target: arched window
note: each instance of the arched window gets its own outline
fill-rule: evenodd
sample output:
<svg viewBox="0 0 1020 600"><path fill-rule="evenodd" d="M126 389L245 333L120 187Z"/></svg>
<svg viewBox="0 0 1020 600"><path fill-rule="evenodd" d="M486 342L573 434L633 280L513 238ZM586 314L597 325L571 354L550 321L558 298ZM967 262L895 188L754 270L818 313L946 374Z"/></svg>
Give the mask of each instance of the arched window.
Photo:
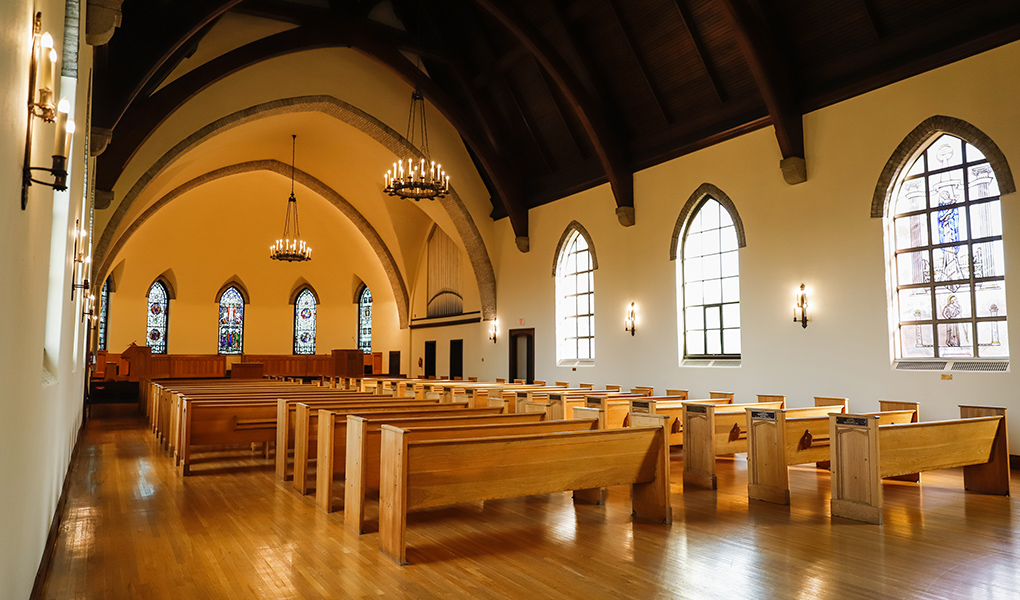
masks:
<svg viewBox="0 0 1020 600"><path fill-rule="evenodd" d="M1007 358L1009 354L1006 320L1006 296L999 184L989 160L978 148L957 136L942 133L936 135L905 170L891 197L887 220L892 262L890 271L894 284L893 310L898 327L895 343L896 358Z"/></svg>
<svg viewBox="0 0 1020 600"><path fill-rule="evenodd" d="M100 297L100 307L98 329L98 337L97 344L98 350L107 350L107 341L109 306L110 297L109 296L109 281L107 278L102 287Z"/></svg>
<svg viewBox="0 0 1020 600"><path fill-rule="evenodd" d="M152 354L167 354L167 339L169 312L169 294L165 285L160 281L155 281L148 291L146 342Z"/></svg>
<svg viewBox="0 0 1020 600"><path fill-rule="evenodd" d="M562 365L593 363L595 358L594 299L594 271L597 265L588 237L582 227L575 223L569 227L561 240L556 267L557 362Z"/></svg>
<svg viewBox="0 0 1020 600"><path fill-rule="evenodd" d="M358 348L367 354L371 353L372 341L372 296L368 287L364 286L359 296L358 305Z"/></svg>
<svg viewBox="0 0 1020 600"><path fill-rule="evenodd" d="M739 359L741 354L738 247L740 230L731 211L732 203L726 198L726 206L712 195L695 193L689 205L693 204L683 232L677 264L678 297L682 298L682 354L685 359Z"/></svg>
<svg viewBox="0 0 1020 600"><path fill-rule="evenodd" d="M293 342L294 354L315 354L316 326L316 311L317 305L315 297L310 289L304 288L297 296L294 303L294 335Z"/></svg>
<svg viewBox="0 0 1020 600"><path fill-rule="evenodd" d="M218 353L223 354L241 354L243 350L244 299L236 287L231 286L221 294L219 301L218 342Z"/></svg>

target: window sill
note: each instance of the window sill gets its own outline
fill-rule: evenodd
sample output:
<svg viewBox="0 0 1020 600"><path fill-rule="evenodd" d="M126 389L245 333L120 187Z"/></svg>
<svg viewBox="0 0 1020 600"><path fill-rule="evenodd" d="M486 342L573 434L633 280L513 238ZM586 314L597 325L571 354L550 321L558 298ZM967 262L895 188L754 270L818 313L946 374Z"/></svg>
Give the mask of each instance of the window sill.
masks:
<svg viewBox="0 0 1020 600"><path fill-rule="evenodd" d="M560 360L557 362L557 366L564 367L594 367L595 363L594 359L570 359L566 360Z"/></svg>
<svg viewBox="0 0 1020 600"><path fill-rule="evenodd" d="M739 358L683 358L680 364L681 367L697 368L707 368L711 367L718 368L740 368L743 361Z"/></svg>

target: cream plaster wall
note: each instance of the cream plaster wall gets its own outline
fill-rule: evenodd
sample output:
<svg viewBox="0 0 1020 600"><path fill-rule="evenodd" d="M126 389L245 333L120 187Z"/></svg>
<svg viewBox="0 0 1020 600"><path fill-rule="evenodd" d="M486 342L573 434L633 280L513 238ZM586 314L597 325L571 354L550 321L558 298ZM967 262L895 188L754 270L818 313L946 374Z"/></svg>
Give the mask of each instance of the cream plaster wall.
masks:
<svg viewBox="0 0 1020 600"><path fill-rule="evenodd" d="M76 135L72 151L68 192L59 193L38 184L32 187L27 211L20 210L21 174L24 153L32 18L36 11L43 12L43 30L52 33L58 53L62 56L64 2L55 0L10 0L0 3L0 95L0 219L0 308L5 316L0 323L0 463L0 598L29 598L82 417L84 366L81 293L73 303L69 297L72 233L75 220L82 216L84 136ZM70 96L74 121L86 123L86 85L63 78L57 97ZM33 165L47 165L52 151L54 126L35 121ZM78 50L79 74L86 81L92 54L84 45Z"/></svg>
<svg viewBox="0 0 1020 600"><path fill-rule="evenodd" d="M736 392L738 399L750 400L758 393L786 394L791 406L807 406L814 395L847 396L854 411L877 410L878 398L920 401L923 420L958 417L958 403L1000 404L1020 413L1020 378L1015 367L1008 373L955 373L951 382L932 372L893 372L891 365L882 220L869 217L872 197L880 172L900 141L919 123L932 115L947 115L970 122L995 140L1016 173L1020 166L1020 78L1016 76L1020 45L1015 43L804 116L809 181L796 187L785 184L777 167L780 157L772 129L758 131L639 172L635 177L636 226L623 229L614 218L612 197L607 185L531 210L531 253L520 254L513 250L513 235L506 220L499 222L499 243L492 249L498 285L501 336L497 344L481 344L476 373L487 379L506 376L506 325L525 318L525 327L536 327L536 378L613 384L687 388L697 397L717 388ZM668 259L672 230L688 196L704 181L716 185L733 199L745 226L747 247L740 251L743 364L738 368L679 367L675 264ZM555 246L566 225L575 218L591 233L600 265L595 274L597 355L594 367L571 369L556 366L551 268ZM1020 284L1014 267L1020 263L1020 208L1015 194L1002 197L1009 307L1020 311ZM803 282L812 287L813 320L805 330L791 321L794 290ZM633 301L638 305L639 323L635 337L623 330L624 309ZM1011 452L1020 454L1020 422L1013 416ZM1008 325L1015 344L1020 330L1016 316ZM421 353L420 333L414 333L414 361ZM485 340L488 324L480 324L474 337Z"/></svg>

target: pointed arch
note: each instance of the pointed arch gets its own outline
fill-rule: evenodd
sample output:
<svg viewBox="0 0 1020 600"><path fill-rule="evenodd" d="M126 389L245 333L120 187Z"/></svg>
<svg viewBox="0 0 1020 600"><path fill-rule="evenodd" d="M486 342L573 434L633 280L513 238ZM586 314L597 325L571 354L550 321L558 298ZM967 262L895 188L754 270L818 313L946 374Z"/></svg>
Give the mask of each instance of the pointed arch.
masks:
<svg viewBox="0 0 1020 600"><path fill-rule="evenodd" d="M153 281L147 292L145 341L152 354L166 354L168 350L168 340L170 301L172 299L170 283L162 274Z"/></svg>
<svg viewBox="0 0 1020 600"><path fill-rule="evenodd" d="M735 205L728 195L713 184L705 182L701 184L690 196L681 210L672 233L669 258L672 262L677 259L679 246L683 233L687 230L688 221L695 215L695 210L706 197L711 197L720 203L729 213L736 229L738 248L746 247L746 241L743 224Z"/></svg>
<svg viewBox="0 0 1020 600"><path fill-rule="evenodd" d="M321 303L320 297L312 284L307 281L304 277L299 277L293 286L289 296L289 304L293 306L296 302L299 294L306 289L311 293L316 303L317 304Z"/></svg>
<svg viewBox="0 0 1020 600"><path fill-rule="evenodd" d="M551 273L554 278L558 270L562 252L564 247L572 237L575 232L584 238L591 256L592 266L593 271L598 269L598 262L594 244L590 235L584 227L578 221L574 220L569 223L565 229L558 242L553 257L552 271Z"/></svg>
<svg viewBox="0 0 1020 600"><path fill-rule="evenodd" d="M968 122L952 117L937 115L924 120L901 141L885 166L876 185L871 208L871 218L884 218L888 213L895 188L905 172L919 155L938 134L946 133L956 136L977 148L986 158L996 177L1001 195L1014 193L1016 189L1012 173L1004 155L994 141L982 131Z"/></svg>
<svg viewBox="0 0 1020 600"><path fill-rule="evenodd" d="M293 297L292 302L294 307L293 328L293 351L294 355L303 354L315 354L316 347L318 298L310 284L304 284L299 287Z"/></svg>
<svg viewBox="0 0 1020 600"><path fill-rule="evenodd" d="M238 275L234 274L220 287L216 294L215 299L216 302L220 302L223 295L230 287L235 287L238 291L243 299L245 305L250 304L250 295L245 285Z"/></svg>
<svg viewBox="0 0 1020 600"><path fill-rule="evenodd" d="M219 306L217 323L218 339L218 354L243 354L245 307L249 302L248 292L235 274L221 289L217 296L217 302Z"/></svg>

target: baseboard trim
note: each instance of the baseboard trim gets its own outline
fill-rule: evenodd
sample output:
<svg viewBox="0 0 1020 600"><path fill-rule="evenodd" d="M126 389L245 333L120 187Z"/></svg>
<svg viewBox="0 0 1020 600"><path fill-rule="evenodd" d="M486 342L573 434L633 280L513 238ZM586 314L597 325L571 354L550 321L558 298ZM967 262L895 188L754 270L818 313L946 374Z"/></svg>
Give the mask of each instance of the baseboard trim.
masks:
<svg viewBox="0 0 1020 600"><path fill-rule="evenodd" d="M62 489L48 533L44 548L44 552L35 579L30 598L34 600L42 598L43 584L56 548L57 540L65 511L70 483L70 474L77 460L80 448L87 426L87 415L83 410L82 423L77 433L74 446L64 479Z"/></svg>

